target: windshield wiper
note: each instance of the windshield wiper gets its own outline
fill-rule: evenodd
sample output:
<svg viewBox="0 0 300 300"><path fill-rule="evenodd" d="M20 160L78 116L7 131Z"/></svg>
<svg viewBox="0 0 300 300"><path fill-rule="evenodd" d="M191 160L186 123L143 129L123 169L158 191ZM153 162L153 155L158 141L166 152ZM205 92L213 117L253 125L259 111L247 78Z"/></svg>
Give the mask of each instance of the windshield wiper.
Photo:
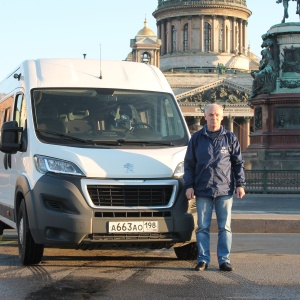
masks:
<svg viewBox="0 0 300 300"><path fill-rule="evenodd" d="M152 145L156 145L169 146L173 146L175 145L171 142L161 142L157 141L141 140L133 140L119 139L116 141L120 144L135 144Z"/></svg>
<svg viewBox="0 0 300 300"><path fill-rule="evenodd" d="M51 131L40 129L36 129L36 131L49 134L61 137L67 139L80 142L82 143L86 143L89 141L87 140L75 137L65 134L57 132Z"/></svg>
<svg viewBox="0 0 300 300"><path fill-rule="evenodd" d="M90 143L95 145L116 146L121 146L124 144L134 144L151 145L172 146L174 146L174 144L170 142L148 141L150 140L128 140L124 139L110 140L87 140L75 137L62 133L46 130L40 129L36 129L36 131L64 138L65 139L71 140L83 143L85 144Z"/></svg>

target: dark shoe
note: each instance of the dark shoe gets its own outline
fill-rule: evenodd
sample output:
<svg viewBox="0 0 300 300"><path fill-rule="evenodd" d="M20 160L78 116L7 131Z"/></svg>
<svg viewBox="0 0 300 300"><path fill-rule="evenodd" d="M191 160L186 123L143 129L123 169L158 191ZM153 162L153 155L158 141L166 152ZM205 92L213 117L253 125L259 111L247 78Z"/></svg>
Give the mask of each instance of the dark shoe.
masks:
<svg viewBox="0 0 300 300"><path fill-rule="evenodd" d="M198 271L203 271L207 269L208 268L208 264L204 262L200 262L196 265L195 270Z"/></svg>
<svg viewBox="0 0 300 300"><path fill-rule="evenodd" d="M234 269L230 263L226 262L220 265L219 266L220 270L223 271L233 271Z"/></svg>

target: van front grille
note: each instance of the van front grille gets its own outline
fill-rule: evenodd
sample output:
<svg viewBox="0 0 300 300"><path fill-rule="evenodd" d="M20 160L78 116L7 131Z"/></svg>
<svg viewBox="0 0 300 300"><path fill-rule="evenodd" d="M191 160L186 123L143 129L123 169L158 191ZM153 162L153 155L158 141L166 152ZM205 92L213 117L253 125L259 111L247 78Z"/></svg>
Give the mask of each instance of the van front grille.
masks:
<svg viewBox="0 0 300 300"><path fill-rule="evenodd" d="M94 205L99 207L103 206L110 207L140 207L167 206L171 199L173 189L173 185L153 186L127 185L125 186L99 185L88 185L87 187L89 195Z"/></svg>
<svg viewBox="0 0 300 300"><path fill-rule="evenodd" d="M110 218L108 219L117 218L144 218L165 218L173 216L171 211L152 211L148 210L150 211L133 211L135 212L130 211L130 212L125 211L105 212L107 211L101 212L95 212L94 216L100 218Z"/></svg>

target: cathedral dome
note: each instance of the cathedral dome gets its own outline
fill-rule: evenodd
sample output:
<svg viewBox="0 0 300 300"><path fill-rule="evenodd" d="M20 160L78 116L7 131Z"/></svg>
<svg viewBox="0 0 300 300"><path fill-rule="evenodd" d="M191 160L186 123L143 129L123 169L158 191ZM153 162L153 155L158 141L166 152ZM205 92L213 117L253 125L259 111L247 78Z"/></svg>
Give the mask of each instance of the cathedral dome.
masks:
<svg viewBox="0 0 300 300"><path fill-rule="evenodd" d="M157 9L152 13L156 21L158 34L161 39L161 51L160 68L164 71L170 70L177 71L182 70L190 72L203 72L218 71L218 66L224 65L228 71L240 70L248 72L250 68L250 63L251 59L247 50L247 29L248 19L251 15L251 11L247 7L246 0L215 0L211 1L203 0L196 1L192 0L159 0Z"/></svg>
<svg viewBox="0 0 300 300"><path fill-rule="evenodd" d="M137 34L137 36L155 36L154 32L150 29L148 27L148 23L146 19L145 19L144 23L144 27L140 30L139 31Z"/></svg>

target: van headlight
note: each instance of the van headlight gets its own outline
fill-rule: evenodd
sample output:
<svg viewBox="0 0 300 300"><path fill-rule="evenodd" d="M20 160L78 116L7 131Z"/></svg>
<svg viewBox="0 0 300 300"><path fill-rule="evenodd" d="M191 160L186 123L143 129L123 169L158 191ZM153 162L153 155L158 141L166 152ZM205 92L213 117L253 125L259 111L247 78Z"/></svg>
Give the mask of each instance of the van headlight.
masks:
<svg viewBox="0 0 300 300"><path fill-rule="evenodd" d="M35 155L34 158L36 169L41 173L51 172L55 173L66 174L82 176L84 176L84 174L74 163L67 161L55 158L38 155Z"/></svg>
<svg viewBox="0 0 300 300"><path fill-rule="evenodd" d="M173 176L177 178L182 178L184 173L184 162L180 162L175 169Z"/></svg>

